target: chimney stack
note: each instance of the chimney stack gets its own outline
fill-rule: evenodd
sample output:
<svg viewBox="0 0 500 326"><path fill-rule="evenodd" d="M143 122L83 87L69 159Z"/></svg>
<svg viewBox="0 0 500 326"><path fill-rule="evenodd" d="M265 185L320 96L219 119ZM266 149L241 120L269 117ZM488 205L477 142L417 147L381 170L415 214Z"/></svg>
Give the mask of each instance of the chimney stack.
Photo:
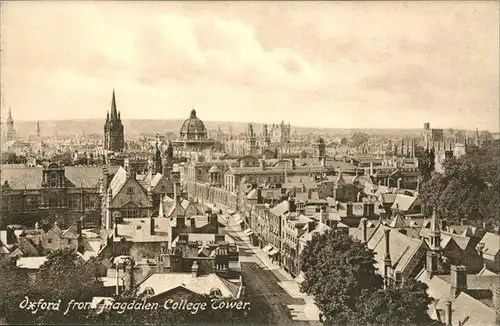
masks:
<svg viewBox="0 0 500 326"><path fill-rule="evenodd" d="M196 278L198 276L198 272L199 268L197 261L194 261L192 266L191 269L191 273L193 278Z"/></svg>
<svg viewBox="0 0 500 326"><path fill-rule="evenodd" d="M367 218L369 215L369 206L368 202L363 202L363 217Z"/></svg>
<svg viewBox="0 0 500 326"><path fill-rule="evenodd" d="M446 326L452 326L452 303L449 299L446 303L446 312L445 316L446 320Z"/></svg>
<svg viewBox="0 0 500 326"><path fill-rule="evenodd" d="M403 178L399 178L397 181L397 188L400 189L401 189L402 179Z"/></svg>
<svg viewBox="0 0 500 326"><path fill-rule="evenodd" d="M361 219L362 231L362 243L367 243L368 239L367 234L367 218L363 218Z"/></svg>
<svg viewBox="0 0 500 326"><path fill-rule="evenodd" d="M265 170L265 162L262 158L262 160L260 160L260 168L261 170Z"/></svg>
<svg viewBox="0 0 500 326"><path fill-rule="evenodd" d="M390 229L384 229L385 243L384 267L384 287L387 288L389 284L389 274L391 266L392 266L390 254Z"/></svg>
<svg viewBox="0 0 500 326"><path fill-rule="evenodd" d="M240 168L244 168L245 167L245 163L243 159L240 159Z"/></svg>
<svg viewBox="0 0 500 326"><path fill-rule="evenodd" d="M76 222L77 222L77 233L80 238L82 235L82 229L83 217L79 218Z"/></svg>
<svg viewBox="0 0 500 326"><path fill-rule="evenodd" d="M346 214L349 218L353 216L353 205L351 201L348 201L346 205L346 210L347 210Z"/></svg>
<svg viewBox="0 0 500 326"><path fill-rule="evenodd" d="M456 265L452 265L450 269L451 271L451 288L453 297L456 298L460 293L462 291L467 289L467 270L466 266L461 265L457 266Z"/></svg>

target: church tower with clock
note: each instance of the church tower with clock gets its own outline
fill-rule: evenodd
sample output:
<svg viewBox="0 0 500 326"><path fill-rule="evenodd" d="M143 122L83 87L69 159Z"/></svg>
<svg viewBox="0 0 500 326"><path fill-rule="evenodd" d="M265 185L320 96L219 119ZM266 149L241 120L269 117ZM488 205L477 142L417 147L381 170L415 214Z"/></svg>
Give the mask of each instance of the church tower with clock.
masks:
<svg viewBox="0 0 500 326"><path fill-rule="evenodd" d="M106 121L104 127L104 145L103 143L104 150L116 152L123 152L124 148L124 128L121 120L120 113L117 109L115 96L115 92L113 89L111 107L111 112L107 113Z"/></svg>

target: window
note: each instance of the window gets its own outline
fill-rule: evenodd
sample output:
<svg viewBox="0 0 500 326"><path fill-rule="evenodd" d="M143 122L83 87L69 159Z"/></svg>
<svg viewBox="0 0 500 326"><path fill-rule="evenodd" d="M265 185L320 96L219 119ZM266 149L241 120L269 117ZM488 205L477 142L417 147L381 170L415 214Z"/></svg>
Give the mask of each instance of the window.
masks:
<svg viewBox="0 0 500 326"><path fill-rule="evenodd" d="M49 238L47 241L49 245L50 244L52 243L52 239Z"/></svg>
<svg viewBox="0 0 500 326"><path fill-rule="evenodd" d="M71 244L71 239L67 239L67 243L70 244Z"/></svg>

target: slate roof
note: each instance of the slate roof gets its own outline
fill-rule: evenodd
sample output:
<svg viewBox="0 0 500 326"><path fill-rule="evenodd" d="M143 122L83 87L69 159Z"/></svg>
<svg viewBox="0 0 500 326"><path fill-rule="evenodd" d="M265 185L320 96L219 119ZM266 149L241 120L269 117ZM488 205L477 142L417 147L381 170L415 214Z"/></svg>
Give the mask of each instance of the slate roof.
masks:
<svg viewBox="0 0 500 326"><path fill-rule="evenodd" d="M118 242L123 238L128 241L136 243L153 242L168 242L168 226L169 218L154 218L155 226L155 234L151 235L150 232L151 218L125 218L123 223L117 224L118 231L118 235L117 237L113 231L113 241Z"/></svg>
<svg viewBox="0 0 500 326"><path fill-rule="evenodd" d="M451 237L460 248L462 250L466 250L466 249L469 244L471 240L471 238L458 235L443 231L441 231L441 244L442 248L444 248L443 244L447 244L447 243ZM427 239L429 239L431 230L428 228L421 228L419 232L418 236Z"/></svg>
<svg viewBox="0 0 500 326"><path fill-rule="evenodd" d="M326 225L327 224L320 223L310 232L308 232L302 235L299 239L301 241L306 241L304 242L311 241L314 234L320 234L320 235L331 229L331 228Z"/></svg>
<svg viewBox="0 0 500 326"><path fill-rule="evenodd" d="M87 167L89 166L83 167L69 166L64 168L66 177L75 187L92 188L98 188L103 172L101 167Z"/></svg>
<svg viewBox="0 0 500 326"><path fill-rule="evenodd" d="M12 189L19 189L17 190L27 189L32 190L41 188L43 179L43 167L24 167L22 168L18 167L14 168L10 167L2 167L1 181L2 186L6 180ZM68 166L64 168L65 178L72 183L75 187L92 188L98 188L102 174L102 167L84 167Z"/></svg>
<svg viewBox="0 0 500 326"><path fill-rule="evenodd" d="M125 184L127 180L127 174L126 170L122 167L120 166L114 175L109 185L109 186L112 191L112 195L113 197L117 195L121 189Z"/></svg>
<svg viewBox="0 0 500 326"><path fill-rule="evenodd" d="M480 243L484 243L483 253L486 254L494 256L499 252L500 248L500 235L495 234L490 232L487 232L483 237L480 242Z"/></svg>
<svg viewBox="0 0 500 326"><path fill-rule="evenodd" d="M158 295L182 286L188 290L200 294L209 294L213 288L218 288L224 297L234 297L237 295L221 280L223 279L214 274L202 275L194 277L189 273L153 273L138 286L138 292L140 293L144 292L147 288L152 288L155 295Z"/></svg>
<svg viewBox="0 0 500 326"><path fill-rule="evenodd" d="M393 204L391 208L393 209L397 209L401 211L406 211L410 210L412 206L416 201L416 197L409 196L401 194L396 194Z"/></svg>
<svg viewBox="0 0 500 326"><path fill-rule="evenodd" d="M483 326L492 325L496 325L496 314L495 310L491 308L464 292L461 292L455 300L452 305L452 319L453 325L459 325L460 322L463 325L479 325Z"/></svg>
<svg viewBox="0 0 500 326"><path fill-rule="evenodd" d="M403 271L406 266L420 247L423 246L427 247L423 241L409 237L399 232L399 230L390 228L382 225L378 225L373 233L370 237L368 243L368 248L369 248L375 251L375 259L377 262L377 267L380 273L384 265L385 241L384 230L389 228L390 232L389 239L390 243L389 247L392 265L392 269Z"/></svg>
<svg viewBox="0 0 500 326"><path fill-rule="evenodd" d="M285 200L285 201L280 202L279 204L270 209L270 213L271 213L276 216L280 216L289 211L289 202Z"/></svg>
<svg viewBox="0 0 500 326"><path fill-rule="evenodd" d="M40 189L42 184L43 178L43 169L39 167L21 168L6 168L2 167L1 180L1 185L3 185L6 180L12 189Z"/></svg>

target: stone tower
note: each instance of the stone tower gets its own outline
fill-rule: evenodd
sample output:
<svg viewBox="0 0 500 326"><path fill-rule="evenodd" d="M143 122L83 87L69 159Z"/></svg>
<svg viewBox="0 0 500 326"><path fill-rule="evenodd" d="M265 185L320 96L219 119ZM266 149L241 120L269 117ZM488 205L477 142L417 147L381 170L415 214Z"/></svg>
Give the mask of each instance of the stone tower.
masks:
<svg viewBox="0 0 500 326"><path fill-rule="evenodd" d="M14 140L16 139L16 131L14 127L14 121L12 117L11 109L9 107L8 117L6 122L7 126L6 132L5 135L7 141Z"/></svg>
<svg viewBox="0 0 500 326"><path fill-rule="evenodd" d="M115 95L114 89L112 95L111 109L111 113L107 112L106 122L104 126L104 149L107 150L117 152L122 152L124 148L124 130L123 125L121 121L120 112L117 111Z"/></svg>

